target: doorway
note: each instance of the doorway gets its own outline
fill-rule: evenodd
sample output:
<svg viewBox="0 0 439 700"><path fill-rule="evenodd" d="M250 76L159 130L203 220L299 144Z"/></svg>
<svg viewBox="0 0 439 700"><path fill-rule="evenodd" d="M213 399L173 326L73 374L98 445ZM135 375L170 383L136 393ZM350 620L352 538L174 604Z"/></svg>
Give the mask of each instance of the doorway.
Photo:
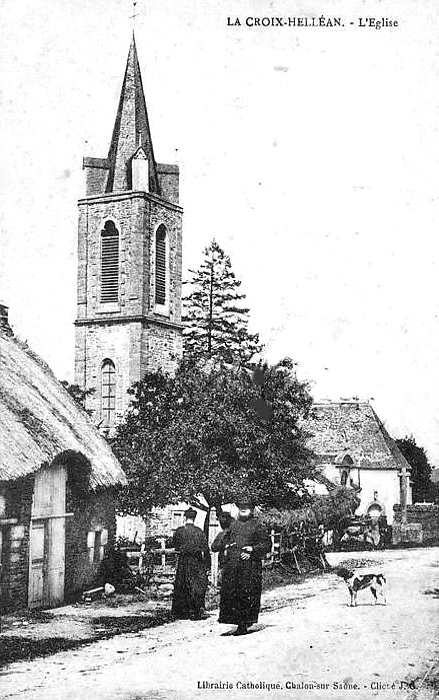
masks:
<svg viewBox="0 0 439 700"><path fill-rule="evenodd" d="M30 528L29 572L28 604L29 608L53 607L62 603L64 599L65 553L65 543L66 467L61 465L44 468L36 473L35 480Z"/></svg>

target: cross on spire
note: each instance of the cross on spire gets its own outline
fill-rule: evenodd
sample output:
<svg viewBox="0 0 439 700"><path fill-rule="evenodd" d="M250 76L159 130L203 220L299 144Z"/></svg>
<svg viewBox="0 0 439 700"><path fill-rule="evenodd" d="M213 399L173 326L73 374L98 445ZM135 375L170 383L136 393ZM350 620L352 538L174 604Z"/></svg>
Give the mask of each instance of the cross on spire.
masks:
<svg viewBox="0 0 439 700"><path fill-rule="evenodd" d="M138 3L138 0L132 0L133 8L133 15L130 16L130 17L133 21L133 31L135 27L135 18L141 13L137 12L136 11L136 7Z"/></svg>

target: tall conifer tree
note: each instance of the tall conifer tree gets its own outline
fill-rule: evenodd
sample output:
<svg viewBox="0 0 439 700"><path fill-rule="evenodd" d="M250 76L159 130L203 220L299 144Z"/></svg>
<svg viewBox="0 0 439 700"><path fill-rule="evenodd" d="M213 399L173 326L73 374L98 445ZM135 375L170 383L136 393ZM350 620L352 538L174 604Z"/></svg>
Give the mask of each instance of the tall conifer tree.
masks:
<svg viewBox="0 0 439 700"><path fill-rule="evenodd" d="M185 348L185 353L196 358L205 357L221 357L227 362L237 361L243 364L250 362L262 349L258 334L249 333L248 328L249 310L243 303L246 294L238 292L241 284L233 272L230 259L214 240L204 251L204 259L197 271L190 270L192 278L186 282L186 292L184 296Z"/></svg>

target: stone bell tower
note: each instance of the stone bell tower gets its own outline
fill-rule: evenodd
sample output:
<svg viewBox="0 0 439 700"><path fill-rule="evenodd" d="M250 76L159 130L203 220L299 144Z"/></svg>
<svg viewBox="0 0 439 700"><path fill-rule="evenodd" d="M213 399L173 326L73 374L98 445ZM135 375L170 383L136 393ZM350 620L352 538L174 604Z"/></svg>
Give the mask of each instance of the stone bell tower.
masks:
<svg viewBox="0 0 439 700"><path fill-rule="evenodd" d="M86 173L86 196L79 200L77 310L75 352L75 382L85 389L94 388L94 394L87 399L87 408L92 409L94 422L103 427L112 427L121 418L129 403L128 388L143 377L146 371L158 369L173 370L182 351L181 299L182 251L182 209L179 205L179 166L157 163L155 158L134 35L128 57L113 133L107 158L84 158L83 166Z"/></svg>

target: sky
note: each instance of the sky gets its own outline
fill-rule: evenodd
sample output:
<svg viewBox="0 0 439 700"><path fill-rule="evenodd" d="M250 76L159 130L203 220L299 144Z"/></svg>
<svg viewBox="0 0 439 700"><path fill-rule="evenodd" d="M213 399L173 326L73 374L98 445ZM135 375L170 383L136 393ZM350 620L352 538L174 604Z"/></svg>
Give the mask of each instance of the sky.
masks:
<svg viewBox="0 0 439 700"><path fill-rule="evenodd" d="M439 16L433 0L342 1L208 0L137 0L135 33L156 158L160 162L178 162L181 170L181 201L184 208L183 274L200 264L202 250L214 237L230 257L251 310L251 330L259 332L270 363L288 355L297 362L298 377L310 382L315 399L357 397L370 401L394 438L413 434L435 464L439 464L439 287L437 242L439 223ZM1 181L0 298L8 305L13 330L47 361L59 378L73 381L76 286L77 201L84 193L83 156L107 157L131 36L133 4L130 0L19 0L1 0ZM341 17L345 27L255 26L254 18ZM400 25L379 29L359 26L359 19L384 16Z"/></svg>

